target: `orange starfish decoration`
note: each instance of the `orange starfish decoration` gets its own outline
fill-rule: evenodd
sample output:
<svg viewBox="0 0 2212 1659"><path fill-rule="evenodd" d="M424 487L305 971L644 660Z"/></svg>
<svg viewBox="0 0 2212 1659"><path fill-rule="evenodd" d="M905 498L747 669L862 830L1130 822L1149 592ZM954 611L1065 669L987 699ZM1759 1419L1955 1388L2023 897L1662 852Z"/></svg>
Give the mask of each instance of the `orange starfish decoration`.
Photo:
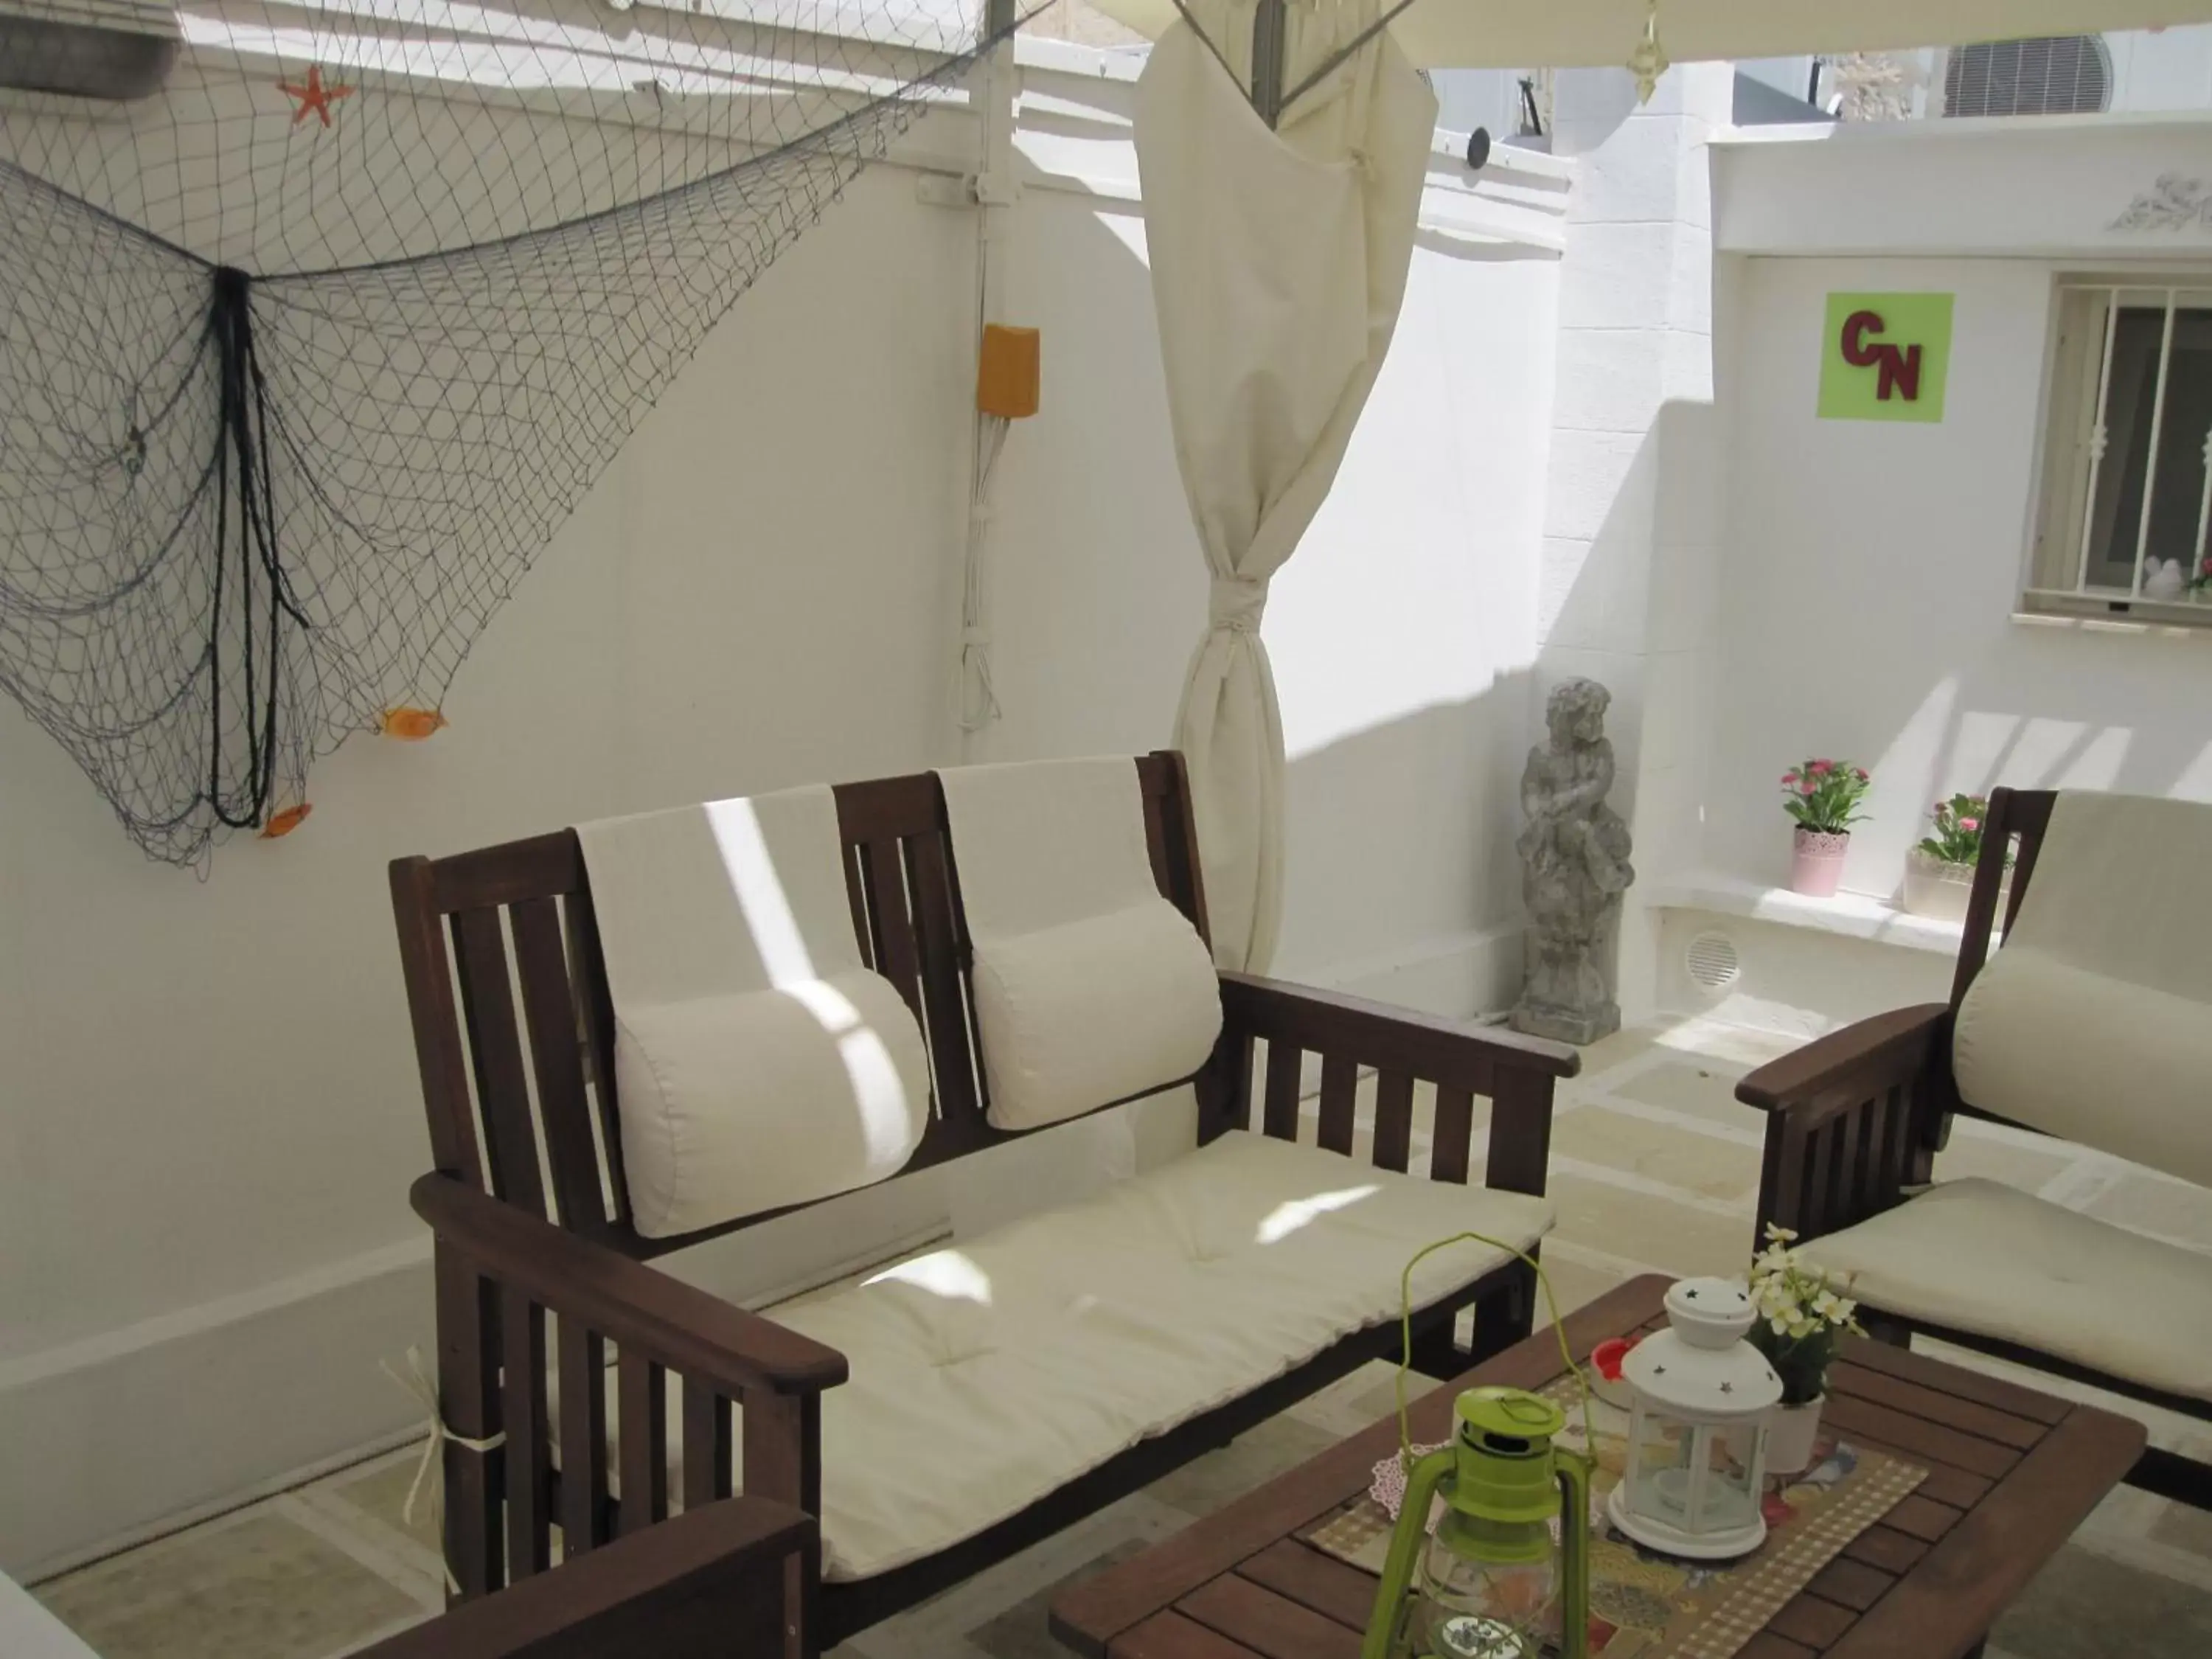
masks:
<svg viewBox="0 0 2212 1659"><path fill-rule="evenodd" d="M312 113L319 116L325 129L331 126L331 104L351 95L356 89L350 86L336 84L325 87L319 66L310 66L304 87L284 82L279 82L279 90L299 102L291 123L295 128Z"/></svg>

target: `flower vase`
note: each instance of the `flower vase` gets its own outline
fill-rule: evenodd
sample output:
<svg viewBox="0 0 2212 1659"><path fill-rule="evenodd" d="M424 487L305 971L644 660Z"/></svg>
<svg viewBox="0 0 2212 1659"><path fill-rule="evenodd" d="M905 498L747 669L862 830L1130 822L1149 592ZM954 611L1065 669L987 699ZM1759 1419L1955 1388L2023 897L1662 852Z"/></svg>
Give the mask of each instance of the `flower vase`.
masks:
<svg viewBox="0 0 2212 1659"><path fill-rule="evenodd" d="M1848 831L1821 831L1800 825L1794 831L1790 890L1808 896L1832 897L1836 893L1850 838Z"/></svg>
<svg viewBox="0 0 2212 1659"><path fill-rule="evenodd" d="M1917 847L1908 853L1903 890L1903 908L1911 915L1951 922L1964 921L1976 872L1975 863L1943 860ZM2001 882L1998 910L2000 919L2004 914L2008 896L2011 872L2008 869Z"/></svg>
<svg viewBox="0 0 2212 1659"><path fill-rule="evenodd" d="M1807 1402L1774 1406L1769 1419L1765 1467L1769 1474L1778 1475L1796 1475L1807 1469L1813 1462L1825 1395L1820 1395Z"/></svg>

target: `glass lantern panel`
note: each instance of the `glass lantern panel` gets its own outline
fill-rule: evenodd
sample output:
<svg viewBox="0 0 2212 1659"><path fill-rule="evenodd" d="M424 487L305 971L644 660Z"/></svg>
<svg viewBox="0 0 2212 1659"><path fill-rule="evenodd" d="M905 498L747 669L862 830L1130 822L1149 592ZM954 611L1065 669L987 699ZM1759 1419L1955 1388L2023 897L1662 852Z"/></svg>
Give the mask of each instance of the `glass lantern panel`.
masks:
<svg viewBox="0 0 2212 1659"><path fill-rule="evenodd" d="M1526 1563L1484 1562L1468 1559L1435 1538L1425 1552L1419 1589L1418 1652L1438 1659L1538 1659L1547 1643L1556 1643L1558 1630L1559 1559L1553 1550Z"/></svg>
<svg viewBox="0 0 2212 1659"><path fill-rule="evenodd" d="M1718 1531L1750 1526L1759 1512L1760 1495L1754 1484L1754 1458L1759 1431L1759 1423L1752 1423L1711 1428L1703 1438L1707 1474L1703 1488L1702 1510L1697 1523L1699 1531Z"/></svg>
<svg viewBox="0 0 2212 1659"><path fill-rule="evenodd" d="M1659 1411L1640 1411L1632 1430L1637 1437L1634 1484L1628 1496L1631 1507L1638 1513L1675 1528L1688 1528L1692 1520L1689 1508L1693 1432L1688 1425Z"/></svg>

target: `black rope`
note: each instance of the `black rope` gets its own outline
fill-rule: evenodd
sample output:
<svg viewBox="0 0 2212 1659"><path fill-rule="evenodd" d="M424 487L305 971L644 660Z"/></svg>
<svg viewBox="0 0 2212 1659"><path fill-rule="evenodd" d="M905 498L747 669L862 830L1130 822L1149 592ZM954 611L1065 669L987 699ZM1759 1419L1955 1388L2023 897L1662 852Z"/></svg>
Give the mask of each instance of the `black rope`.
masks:
<svg viewBox="0 0 2212 1659"><path fill-rule="evenodd" d="M276 516L268 459L268 388L256 355L250 275L224 265L215 270L208 326L216 350L218 404L214 463L219 491L206 649L211 672L207 801L220 822L234 829L262 826L273 789L286 619L303 628L310 625L289 592L277 545ZM245 696L246 761L240 797L232 781L222 701L222 655L227 635L238 635ZM227 612L225 566L232 552L228 530L234 495L237 515L235 620ZM266 609L257 635L256 579L265 592Z"/></svg>

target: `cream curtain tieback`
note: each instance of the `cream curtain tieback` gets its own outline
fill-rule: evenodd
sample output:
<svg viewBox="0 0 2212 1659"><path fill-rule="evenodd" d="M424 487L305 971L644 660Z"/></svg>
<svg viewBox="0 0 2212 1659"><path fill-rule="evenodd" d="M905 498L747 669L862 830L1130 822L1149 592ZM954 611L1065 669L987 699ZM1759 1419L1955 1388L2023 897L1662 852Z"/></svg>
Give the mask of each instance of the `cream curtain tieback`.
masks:
<svg viewBox="0 0 2212 1659"><path fill-rule="evenodd" d="M428 1415L428 1435L403 1507L403 1522L412 1526L415 1506L438 1460L442 1443L450 1442L470 1450L486 1454L504 1445L507 1437L504 1431L477 1439L454 1433L445 1424L436 1389L426 1370L419 1346L410 1345L405 1353L410 1375L404 1376L382 1358L378 1364L386 1375L422 1403ZM433 1488L433 1517L441 1538L441 1556L448 1589L458 1595L462 1589L444 1555L442 1525L443 1510L442 1483Z"/></svg>
<svg viewBox="0 0 2212 1659"><path fill-rule="evenodd" d="M1268 592L1267 579L1236 576L1214 576L1209 591L1209 620L1211 627L1249 634L1258 633Z"/></svg>

